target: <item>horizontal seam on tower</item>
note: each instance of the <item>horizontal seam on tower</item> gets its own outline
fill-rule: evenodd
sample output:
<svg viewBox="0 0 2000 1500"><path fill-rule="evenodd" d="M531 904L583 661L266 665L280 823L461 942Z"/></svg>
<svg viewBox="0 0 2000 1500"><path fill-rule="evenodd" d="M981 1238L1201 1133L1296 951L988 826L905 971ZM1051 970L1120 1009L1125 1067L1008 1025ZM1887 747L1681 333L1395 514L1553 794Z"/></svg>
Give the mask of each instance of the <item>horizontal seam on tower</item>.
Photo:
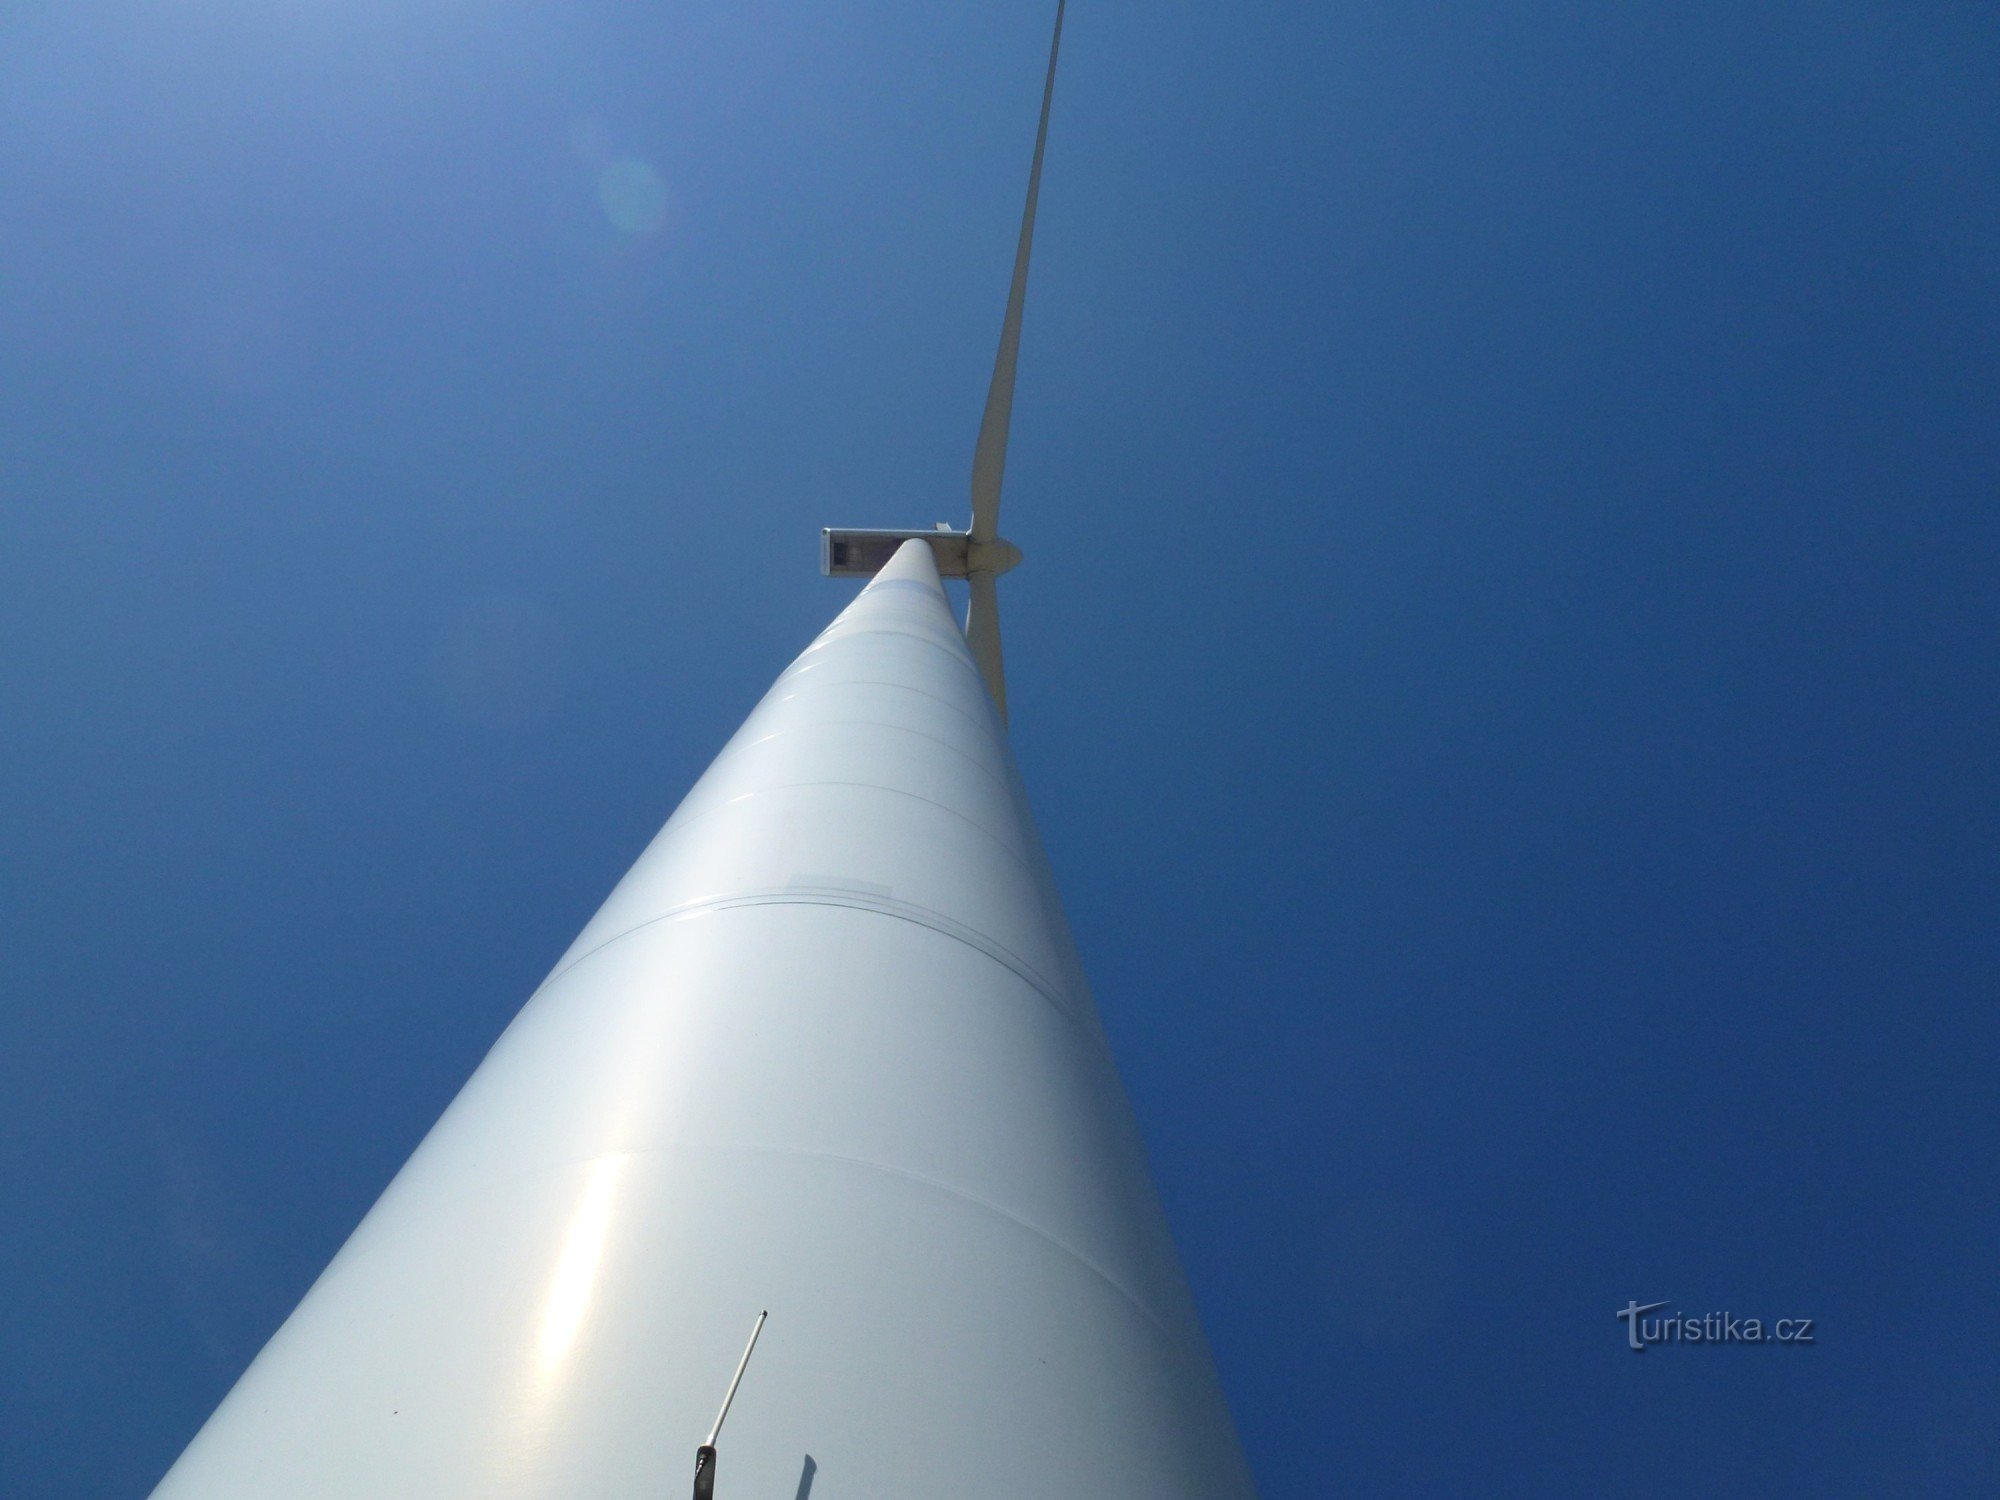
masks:
<svg viewBox="0 0 2000 1500"><path fill-rule="evenodd" d="M1005 841L984 825L949 805L907 790L881 784L844 780L782 782L755 788L725 798L713 811L769 793L813 787L843 787L881 792L919 802L938 809L959 820L983 835L1020 866L1040 894L1039 872L1029 858L1009 847Z"/></svg>
<svg viewBox="0 0 2000 1500"><path fill-rule="evenodd" d="M735 1145L719 1149L783 1156L849 1166L910 1182L983 1210L1030 1233L1085 1268L1145 1316L1165 1336L1173 1338L1165 1322L1147 1302L1082 1253L1026 1219L990 1201L920 1173L842 1154L788 1147Z"/></svg>
<svg viewBox="0 0 2000 1500"><path fill-rule="evenodd" d="M977 715L947 698L908 684L885 679L850 678L821 683L818 691L829 687L870 685L887 687L925 697L948 708L984 732L991 732L991 726L980 719ZM786 701L804 689L795 689L775 699L767 697L767 701L780 702ZM811 688L813 684L807 683L804 687ZM782 675L779 684L784 682Z"/></svg>
<svg viewBox="0 0 2000 1500"><path fill-rule="evenodd" d="M836 725L876 728L920 738L944 748L970 764L998 786L1011 804L1013 800L1013 788L1009 783L976 757L943 739L920 731L878 720L860 719L816 720L810 723L776 730L747 742L739 748L746 749L789 735L801 734Z"/></svg>
<svg viewBox="0 0 2000 1500"><path fill-rule="evenodd" d="M1026 983L1065 1021L1078 1029L1093 1048L1102 1050L1103 1042L1065 1002L1062 993L1032 966L1001 943L927 907L830 888L801 887L794 889L741 892L682 904L618 932L561 965L537 986L536 996L581 963L622 940L655 925L720 910L767 905L819 906L859 911L903 921L926 928L987 957Z"/></svg>
<svg viewBox="0 0 2000 1500"><path fill-rule="evenodd" d="M800 660L839 642L844 636L863 634L891 634L914 640L946 654L953 662L976 673L978 669L959 636L960 648L955 650L930 636L907 630L875 625L855 627L836 635L831 633L839 625L835 625L801 653Z"/></svg>
<svg viewBox="0 0 2000 1500"><path fill-rule="evenodd" d="M679 1155L698 1158L727 1154L751 1154L790 1157L805 1161L847 1166L912 1183L984 1211L1029 1233L1083 1267L1142 1314L1168 1340L1176 1338L1166 1321L1140 1296L1085 1255L1030 1221L988 1200L920 1173L840 1153L815 1151L791 1147L739 1143L695 1142L683 1138L655 1144L637 1144L545 1161L528 1167L517 1164L485 1174L477 1189L460 1189L457 1200L478 1202L484 1187L551 1170L585 1169L606 1160ZM378 1202L363 1219L374 1215Z"/></svg>
<svg viewBox="0 0 2000 1500"><path fill-rule="evenodd" d="M882 791L927 803L957 817L990 839L1024 868L1039 891L1039 875L1033 861L1008 848L1004 840L980 823L944 803L912 793L874 783L844 782L815 782L781 783L755 788L725 796L712 795L696 802L701 786L699 780L641 852L641 860L695 823L715 816L731 806L768 792L810 786L848 786ZM1011 803L1015 795L1011 784L1002 783ZM760 742L765 738L745 743L744 748Z"/></svg>

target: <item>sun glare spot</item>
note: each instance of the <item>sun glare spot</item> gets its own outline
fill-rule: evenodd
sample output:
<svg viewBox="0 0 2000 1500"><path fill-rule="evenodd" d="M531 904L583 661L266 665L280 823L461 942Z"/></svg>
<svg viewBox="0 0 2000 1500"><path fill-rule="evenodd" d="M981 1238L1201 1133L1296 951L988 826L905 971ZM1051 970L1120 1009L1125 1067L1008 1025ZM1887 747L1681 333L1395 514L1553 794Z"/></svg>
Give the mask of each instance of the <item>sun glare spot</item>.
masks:
<svg viewBox="0 0 2000 1500"><path fill-rule="evenodd" d="M613 1198L627 1158L615 1155L592 1162L573 1213L550 1285L544 1311L539 1350L542 1369L547 1373L562 1363L574 1345L590 1307L610 1225Z"/></svg>
<svg viewBox="0 0 2000 1500"><path fill-rule="evenodd" d="M658 232L664 225L666 216L666 186L658 174L646 161L624 156L605 165L597 174L597 191L600 204L613 226L625 234L648 235Z"/></svg>

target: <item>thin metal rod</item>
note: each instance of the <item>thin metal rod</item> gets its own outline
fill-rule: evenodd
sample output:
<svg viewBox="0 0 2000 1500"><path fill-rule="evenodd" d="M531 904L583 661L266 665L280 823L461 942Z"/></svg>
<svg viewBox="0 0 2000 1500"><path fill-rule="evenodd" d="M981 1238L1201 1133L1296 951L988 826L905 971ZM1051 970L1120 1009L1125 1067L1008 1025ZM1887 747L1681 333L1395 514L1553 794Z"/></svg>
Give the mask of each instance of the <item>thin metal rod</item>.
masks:
<svg viewBox="0 0 2000 1500"><path fill-rule="evenodd" d="M713 1449L768 1314L767 1310L759 1313L748 1343L732 1379L713 1428L704 1445Z"/></svg>

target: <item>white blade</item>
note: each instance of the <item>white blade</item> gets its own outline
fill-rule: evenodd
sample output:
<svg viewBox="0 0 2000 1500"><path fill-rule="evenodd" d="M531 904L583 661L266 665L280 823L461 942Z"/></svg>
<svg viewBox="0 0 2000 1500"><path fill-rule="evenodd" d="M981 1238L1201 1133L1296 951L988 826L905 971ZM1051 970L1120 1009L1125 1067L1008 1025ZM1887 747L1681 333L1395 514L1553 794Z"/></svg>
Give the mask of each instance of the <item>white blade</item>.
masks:
<svg viewBox="0 0 2000 1500"><path fill-rule="evenodd" d="M970 535L975 542L993 541L998 535L997 522L1034 225L1065 2L1059 0L1024 212L999 348L976 446L971 479L972 517ZM996 673L989 673L989 684L1000 702ZM998 661L997 636L993 660Z"/></svg>
<svg viewBox="0 0 2000 1500"><path fill-rule="evenodd" d="M966 629L967 644L1004 724L1008 718L995 576L988 571L969 575L970 599Z"/></svg>

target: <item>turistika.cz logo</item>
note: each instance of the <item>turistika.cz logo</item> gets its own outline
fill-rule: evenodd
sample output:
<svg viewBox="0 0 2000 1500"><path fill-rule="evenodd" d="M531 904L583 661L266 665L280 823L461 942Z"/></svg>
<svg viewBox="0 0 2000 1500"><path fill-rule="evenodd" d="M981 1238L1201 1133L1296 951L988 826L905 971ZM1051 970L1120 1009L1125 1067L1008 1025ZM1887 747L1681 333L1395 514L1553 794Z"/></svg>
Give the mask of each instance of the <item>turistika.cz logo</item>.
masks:
<svg viewBox="0 0 2000 1500"><path fill-rule="evenodd" d="M1646 1317L1670 1306L1666 1301L1645 1304L1630 1302L1615 1315L1627 1324L1628 1345L1634 1352L1642 1352L1650 1345L1677 1343L1681 1344L1762 1343L1807 1344L1814 1343L1814 1320L1810 1318L1782 1318L1768 1323L1756 1318L1741 1318L1725 1312L1710 1313L1698 1318L1676 1314Z"/></svg>

